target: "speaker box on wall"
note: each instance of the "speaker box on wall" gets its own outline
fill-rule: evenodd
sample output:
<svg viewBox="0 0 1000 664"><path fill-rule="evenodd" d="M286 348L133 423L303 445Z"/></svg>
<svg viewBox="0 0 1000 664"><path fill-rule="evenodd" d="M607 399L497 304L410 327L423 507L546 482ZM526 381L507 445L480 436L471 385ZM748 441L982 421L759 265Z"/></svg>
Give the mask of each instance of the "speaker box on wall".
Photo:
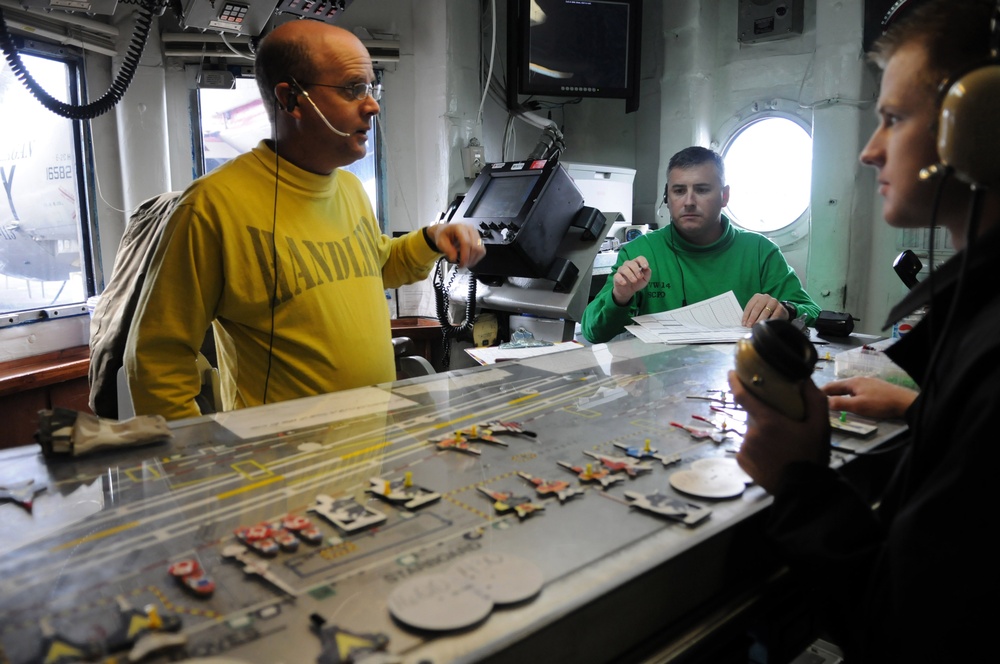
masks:
<svg viewBox="0 0 1000 664"><path fill-rule="evenodd" d="M804 24L803 0L739 0L738 39L740 43L749 44L788 38L802 33Z"/></svg>

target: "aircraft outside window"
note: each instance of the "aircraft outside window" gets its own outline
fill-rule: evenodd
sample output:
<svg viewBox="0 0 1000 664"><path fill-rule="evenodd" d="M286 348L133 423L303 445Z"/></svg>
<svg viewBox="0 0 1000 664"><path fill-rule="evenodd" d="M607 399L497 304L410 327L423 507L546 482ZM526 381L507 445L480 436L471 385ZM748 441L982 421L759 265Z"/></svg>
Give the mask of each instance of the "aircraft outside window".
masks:
<svg viewBox="0 0 1000 664"><path fill-rule="evenodd" d="M89 296L86 253L89 249L85 241L86 205L81 206L81 153L73 121L49 112L28 92L7 66L0 67L0 179L4 193L0 201L0 315L7 317L17 312L35 311L85 301ZM74 76L69 62L22 52L21 58L36 80L55 98L70 101Z"/></svg>

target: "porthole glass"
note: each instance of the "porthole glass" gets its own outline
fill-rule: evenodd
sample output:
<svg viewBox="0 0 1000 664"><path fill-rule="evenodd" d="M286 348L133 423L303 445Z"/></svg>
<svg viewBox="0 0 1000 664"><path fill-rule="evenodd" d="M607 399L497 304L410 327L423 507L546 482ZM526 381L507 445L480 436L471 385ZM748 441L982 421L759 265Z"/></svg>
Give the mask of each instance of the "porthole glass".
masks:
<svg viewBox="0 0 1000 664"><path fill-rule="evenodd" d="M799 123L787 118L778 116L768 116L751 120L736 131L722 152L726 170L726 180L731 189L727 215L740 227L762 233L770 233L784 229L804 217L809 207L811 191L812 138L806 128Z"/></svg>

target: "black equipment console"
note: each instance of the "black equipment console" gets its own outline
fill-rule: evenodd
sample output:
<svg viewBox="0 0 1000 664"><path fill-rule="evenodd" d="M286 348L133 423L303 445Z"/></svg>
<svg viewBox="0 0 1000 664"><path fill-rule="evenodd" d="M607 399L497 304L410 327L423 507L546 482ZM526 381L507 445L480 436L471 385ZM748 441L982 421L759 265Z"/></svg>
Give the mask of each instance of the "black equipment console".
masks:
<svg viewBox="0 0 1000 664"><path fill-rule="evenodd" d="M567 291L575 282L579 271L572 263L555 255L560 243L573 227L580 229L582 240L594 240L604 226L605 218L598 210L584 206L583 196L565 169L555 160L533 160L489 164L480 174L453 217L453 221L473 225L487 247L486 255L471 271L486 283L504 277L542 278L555 281L555 291Z"/></svg>

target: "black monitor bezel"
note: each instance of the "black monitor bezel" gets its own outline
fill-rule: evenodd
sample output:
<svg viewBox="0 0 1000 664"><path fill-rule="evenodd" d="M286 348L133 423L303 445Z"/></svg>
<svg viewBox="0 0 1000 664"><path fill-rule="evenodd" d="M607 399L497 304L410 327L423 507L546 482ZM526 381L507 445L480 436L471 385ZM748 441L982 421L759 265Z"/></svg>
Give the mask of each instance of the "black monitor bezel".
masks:
<svg viewBox="0 0 1000 664"><path fill-rule="evenodd" d="M629 6L628 42L625 46L626 54L626 83L625 87L607 88L595 91L563 91L554 86L541 86L531 81L529 74L530 33L530 0L508 0L508 77L507 98L509 110L522 109L519 96L537 96L563 98L592 98L625 99L627 112L637 111L639 100L639 77L641 45L642 0L592 0L597 2Z"/></svg>

